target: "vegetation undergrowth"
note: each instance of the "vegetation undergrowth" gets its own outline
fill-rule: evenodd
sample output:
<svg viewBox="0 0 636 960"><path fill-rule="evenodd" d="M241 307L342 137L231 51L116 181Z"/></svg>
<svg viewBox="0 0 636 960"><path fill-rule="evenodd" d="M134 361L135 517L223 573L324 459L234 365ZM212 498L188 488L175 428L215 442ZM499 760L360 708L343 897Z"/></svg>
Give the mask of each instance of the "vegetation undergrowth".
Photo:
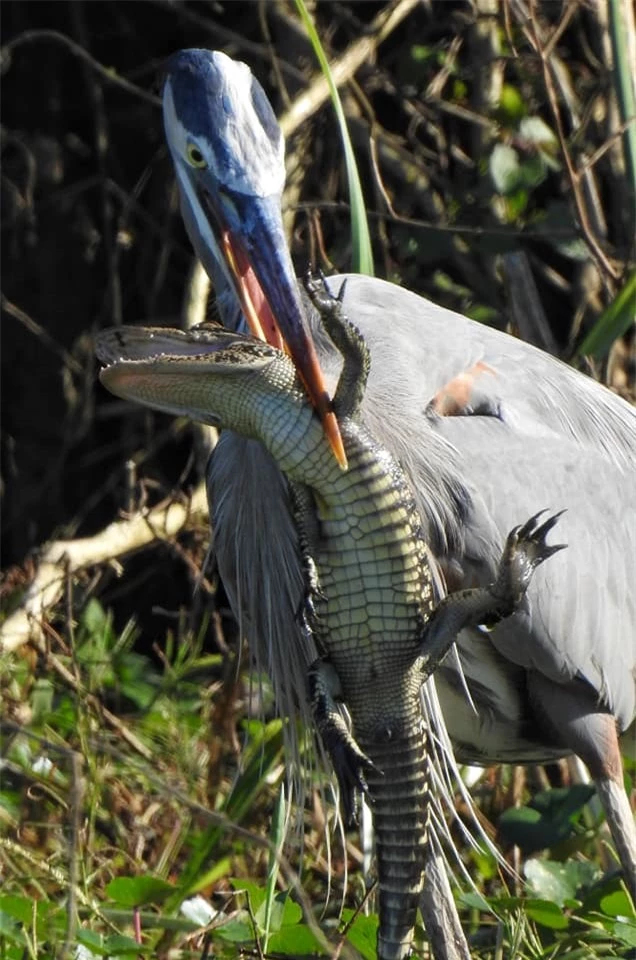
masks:
<svg viewBox="0 0 636 960"><path fill-rule="evenodd" d="M3 765L0 798L2 889L0 896L0 956L5 960L56 957L233 957L262 948L268 957L330 956L339 937L362 957L374 958L377 918L367 900L359 866L361 854L350 837L345 854L334 836L330 859L332 892L329 902L324 827L326 813L319 789L314 790L303 820L304 848L301 862L292 836L283 847L284 810L281 799L285 778L280 720L238 720L235 734L216 728L213 720L220 656L205 654L202 630L169 641L159 657L135 649L136 629L130 622L119 633L97 600L91 597L78 613L70 644L57 635L36 663L26 656L19 667L5 657L0 664L6 721L3 725ZM477 888L459 895L459 906L476 957L512 956L534 958L628 956L636 946L636 920L629 897L612 864L592 787L577 785L534 793L527 804L501 812L498 834L507 846L515 842L526 855L523 881L505 883L489 854L463 851ZM483 809L490 818L513 786L510 777L500 776ZM249 698L252 681L244 674L235 676L240 698ZM343 911L339 910L346 856L351 874Z"/></svg>

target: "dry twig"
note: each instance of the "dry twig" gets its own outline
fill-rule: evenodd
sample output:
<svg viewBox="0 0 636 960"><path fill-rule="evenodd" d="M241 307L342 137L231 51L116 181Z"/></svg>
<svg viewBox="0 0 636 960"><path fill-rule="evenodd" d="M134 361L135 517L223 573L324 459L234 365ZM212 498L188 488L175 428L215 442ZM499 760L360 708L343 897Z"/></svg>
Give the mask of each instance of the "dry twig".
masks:
<svg viewBox="0 0 636 960"><path fill-rule="evenodd" d="M0 652L14 650L29 640L44 642L47 616L62 596L66 573L70 576L88 567L107 562L144 547L160 536L169 539L177 535L187 523L196 517L206 521L208 513L204 484L200 484L186 503L172 501L126 520L116 521L94 536L67 541L56 541L46 547L40 559L36 576L27 591L21 607L6 619L0 630Z"/></svg>

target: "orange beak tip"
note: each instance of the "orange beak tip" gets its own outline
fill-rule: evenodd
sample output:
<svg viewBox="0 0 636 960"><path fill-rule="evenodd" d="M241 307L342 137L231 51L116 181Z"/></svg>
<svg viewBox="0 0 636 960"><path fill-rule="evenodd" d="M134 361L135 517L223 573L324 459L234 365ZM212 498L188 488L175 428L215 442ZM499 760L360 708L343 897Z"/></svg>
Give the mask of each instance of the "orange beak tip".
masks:
<svg viewBox="0 0 636 960"><path fill-rule="evenodd" d="M329 443L338 463L343 471L348 470L348 463L336 415L331 411L325 413L323 420L323 428Z"/></svg>

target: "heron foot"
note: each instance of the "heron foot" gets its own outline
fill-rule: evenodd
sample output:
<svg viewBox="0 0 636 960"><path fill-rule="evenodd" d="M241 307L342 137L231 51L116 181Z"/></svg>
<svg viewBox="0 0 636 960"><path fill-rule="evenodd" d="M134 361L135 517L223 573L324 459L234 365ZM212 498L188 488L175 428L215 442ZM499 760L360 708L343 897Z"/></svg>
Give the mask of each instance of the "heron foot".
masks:
<svg viewBox="0 0 636 960"><path fill-rule="evenodd" d="M340 683L334 668L327 660L317 660L311 666L309 672L309 686L312 710L318 731L324 746L331 760L339 785L345 825L351 827L357 825L359 809L359 793L368 794L368 789L365 774L372 772L377 772L377 768L356 743L336 702L336 698L340 695Z"/></svg>

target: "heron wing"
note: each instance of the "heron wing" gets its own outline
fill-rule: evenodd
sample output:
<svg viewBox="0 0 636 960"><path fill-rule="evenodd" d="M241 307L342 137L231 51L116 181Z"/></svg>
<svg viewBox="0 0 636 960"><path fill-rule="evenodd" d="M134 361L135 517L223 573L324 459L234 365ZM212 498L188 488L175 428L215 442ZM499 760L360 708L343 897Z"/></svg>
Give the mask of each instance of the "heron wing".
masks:
<svg viewBox="0 0 636 960"><path fill-rule="evenodd" d="M489 582L510 529L543 508L568 509L554 533L555 540L569 546L537 570L523 609L492 632L490 656L511 699L519 698L519 670L536 670L560 683L583 679L624 729L636 715L636 606L634 586L636 579L636 411L605 388L552 357L523 342L476 323L383 281L353 276L347 278L344 307L371 349L372 364L363 415L372 433L400 459L411 478L427 538L443 567L461 576L463 584ZM320 352L332 377L337 376L338 358L323 339ZM498 682L486 669L482 686ZM338 291L342 278L333 279L332 290Z"/></svg>

